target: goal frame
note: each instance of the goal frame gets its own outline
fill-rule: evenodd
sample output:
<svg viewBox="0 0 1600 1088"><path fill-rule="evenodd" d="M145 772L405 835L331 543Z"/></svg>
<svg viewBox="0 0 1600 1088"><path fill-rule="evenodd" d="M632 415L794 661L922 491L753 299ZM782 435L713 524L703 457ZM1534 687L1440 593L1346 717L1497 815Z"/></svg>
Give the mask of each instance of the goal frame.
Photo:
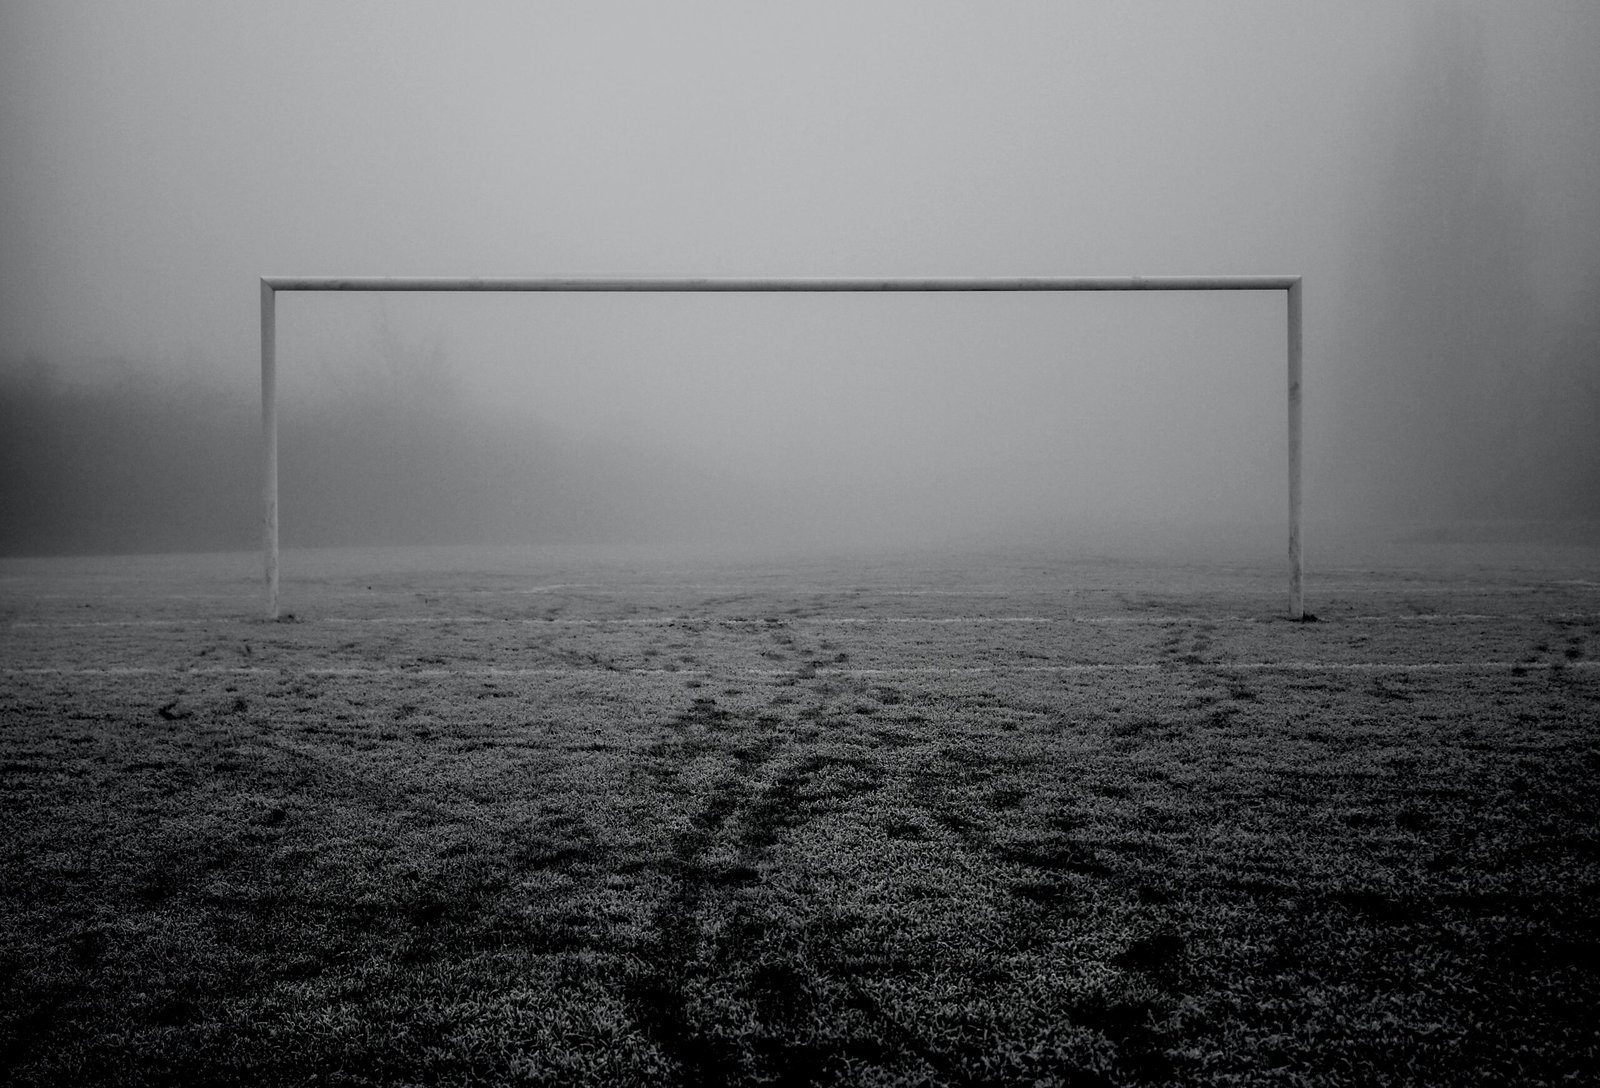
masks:
<svg viewBox="0 0 1600 1088"><path fill-rule="evenodd" d="M276 372L276 293L282 291L319 292L731 293L950 292L1179 291L1284 291L1287 305L1287 378L1289 619L1304 620L1302 540L1302 277L1297 275L1217 276L987 278L669 279L653 278L299 277L260 277L260 316L264 586L265 618L275 621L279 614L278 451Z"/></svg>

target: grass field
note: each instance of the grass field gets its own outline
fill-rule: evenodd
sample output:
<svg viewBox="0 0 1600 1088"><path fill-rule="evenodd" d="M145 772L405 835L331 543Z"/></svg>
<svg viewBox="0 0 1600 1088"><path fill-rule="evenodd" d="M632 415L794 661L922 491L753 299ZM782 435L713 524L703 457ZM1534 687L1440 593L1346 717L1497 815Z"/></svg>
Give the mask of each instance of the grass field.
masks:
<svg viewBox="0 0 1600 1088"><path fill-rule="evenodd" d="M285 623L260 621L250 556L0 563L0 1079L9 1083L490 1084L1524 1084L1585 1082L1600 1059L1600 552L1572 548L1554 555L1327 569L1307 584L1314 625L1287 622L1282 569L1016 555L747 564L477 551L288 554Z"/></svg>

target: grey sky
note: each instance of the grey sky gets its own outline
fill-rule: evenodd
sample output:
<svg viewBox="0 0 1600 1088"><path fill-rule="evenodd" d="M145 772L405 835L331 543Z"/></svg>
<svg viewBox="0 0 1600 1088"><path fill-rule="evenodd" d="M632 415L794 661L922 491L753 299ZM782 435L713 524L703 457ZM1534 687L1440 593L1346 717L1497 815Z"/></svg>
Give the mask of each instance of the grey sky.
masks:
<svg viewBox="0 0 1600 1088"><path fill-rule="evenodd" d="M1388 2L1144 4L44 3L4 1L0 27L0 360L170 368L254 395L256 277L261 274L793 276L1300 273L1307 277L1308 424L1316 474L1336 452L1347 305L1399 141L1418 38L1439 24L1441 5ZM1042 480L1059 457L1103 472L1078 498L1111 504L1116 487L1150 490L1150 506L1223 503L1237 517L1277 517L1281 432L1281 299L1089 297L1066 300L290 299L281 307L286 394L319 398L395 361L374 361L383 337L448 366L451 389L475 405L516 406L553 426L598 433L765 473L825 477L871 466L880 502L893 485L972 474L962 494L978 502L1003 466ZM1490 129L1525 200L1531 272L1551 310L1581 306L1600 242L1594 206L1600 17L1591 3L1461 4L1484 55ZM1236 489L1194 496L1211 468L1238 480Z"/></svg>
<svg viewBox="0 0 1600 1088"><path fill-rule="evenodd" d="M7 338L21 348L170 353L182 327L208 352L217 341L238 343L252 276L268 269L694 274L717 269L812 275L899 269L996 274L1129 269L1236 271L1304 264L1327 247L1325 231L1370 108L1362 93L1394 60L1408 20L1389 3L1282 18L1280 5L1061 5L811 4L215 5L10 4L5 38L6 234L25 257L27 310L6 315Z"/></svg>

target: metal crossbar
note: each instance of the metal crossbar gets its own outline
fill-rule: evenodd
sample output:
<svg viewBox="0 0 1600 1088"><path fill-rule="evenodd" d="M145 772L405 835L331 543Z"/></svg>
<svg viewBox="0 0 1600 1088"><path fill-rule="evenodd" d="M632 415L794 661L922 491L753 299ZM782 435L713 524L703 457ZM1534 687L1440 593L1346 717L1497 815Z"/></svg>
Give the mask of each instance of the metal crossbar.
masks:
<svg viewBox="0 0 1600 1088"><path fill-rule="evenodd" d="M597 278L569 279L388 277L263 277L262 283L273 290L328 291L517 292L646 292L650 293L765 292L953 292L1257 290L1287 290L1300 280L1295 276L1224 276L1216 277L1094 277L1026 278L688 279Z"/></svg>
<svg viewBox="0 0 1600 1088"><path fill-rule="evenodd" d="M640 293L1043 292L1072 291L1285 291L1287 299L1287 379L1290 601L1289 617L1304 619L1301 525L1302 489L1302 277L1279 275L1267 276L943 278L753 279L382 277L261 277L260 290L263 463L263 530L265 561L265 609L268 619L277 619L279 595L278 493L275 294L280 291Z"/></svg>

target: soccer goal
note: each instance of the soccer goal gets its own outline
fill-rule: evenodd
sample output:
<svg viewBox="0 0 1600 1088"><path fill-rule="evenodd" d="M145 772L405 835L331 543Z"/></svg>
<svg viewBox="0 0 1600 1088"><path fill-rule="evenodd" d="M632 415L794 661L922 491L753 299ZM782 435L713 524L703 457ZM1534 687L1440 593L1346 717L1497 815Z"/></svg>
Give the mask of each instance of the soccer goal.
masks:
<svg viewBox="0 0 1600 1088"><path fill-rule="evenodd" d="M1287 303L1287 392L1289 617L1297 621L1304 618L1301 528L1302 398L1302 277L1282 276L866 279L571 279L339 277L261 277L260 286L262 421L263 535L265 563L265 614L275 620L279 612L279 553L275 296L278 291L329 292L607 292L611 293L908 292L1219 291L1284 291Z"/></svg>

